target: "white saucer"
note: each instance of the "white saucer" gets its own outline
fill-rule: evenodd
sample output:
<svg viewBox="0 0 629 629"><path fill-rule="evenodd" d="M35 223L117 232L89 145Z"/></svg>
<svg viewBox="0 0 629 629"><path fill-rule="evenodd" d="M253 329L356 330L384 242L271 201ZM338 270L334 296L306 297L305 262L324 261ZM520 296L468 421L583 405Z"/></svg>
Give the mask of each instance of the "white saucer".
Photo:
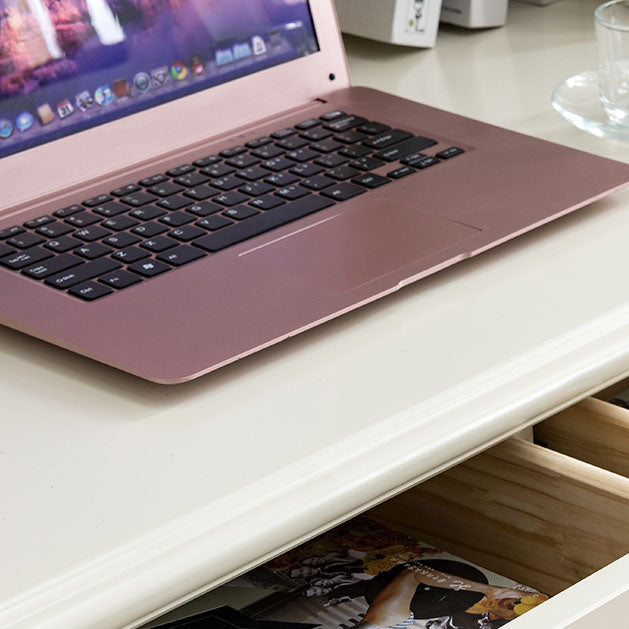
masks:
<svg viewBox="0 0 629 629"><path fill-rule="evenodd" d="M596 70L590 70L571 77L562 82L554 91L551 99L553 108L576 127L602 138L610 138L629 141L629 126L621 125L610 120L600 102L598 90L598 76Z"/></svg>

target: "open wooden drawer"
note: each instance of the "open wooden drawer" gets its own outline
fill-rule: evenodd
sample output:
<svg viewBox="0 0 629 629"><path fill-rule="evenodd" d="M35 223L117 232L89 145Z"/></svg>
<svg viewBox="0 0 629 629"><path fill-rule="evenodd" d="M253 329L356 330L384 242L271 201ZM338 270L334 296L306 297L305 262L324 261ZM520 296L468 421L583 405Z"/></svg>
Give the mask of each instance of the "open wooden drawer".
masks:
<svg viewBox="0 0 629 629"><path fill-rule="evenodd" d="M510 439L405 492L369 512L371 517L499 573L556 596L508 625L514 629L552 629L566 626L572 629L629 627L629 411L604 401L629 386L625 381L593 398L588 398L537 425L534 430L536 443L520 439Z"/></svg>

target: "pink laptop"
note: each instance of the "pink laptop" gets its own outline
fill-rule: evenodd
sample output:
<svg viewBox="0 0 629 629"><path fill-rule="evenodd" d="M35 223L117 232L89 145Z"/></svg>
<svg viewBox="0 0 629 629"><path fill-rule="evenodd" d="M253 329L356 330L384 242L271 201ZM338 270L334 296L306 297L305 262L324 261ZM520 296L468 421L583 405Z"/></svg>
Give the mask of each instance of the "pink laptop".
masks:
<svg viewBox="0 0 629 629"><path fill-rule="evenodd" d="M369 89L351 86L332 0L67 0L57 3L0 0L0 323L157 383L179 383L199 376L351 310L583 206L627 184L629 167Z"/></svg>

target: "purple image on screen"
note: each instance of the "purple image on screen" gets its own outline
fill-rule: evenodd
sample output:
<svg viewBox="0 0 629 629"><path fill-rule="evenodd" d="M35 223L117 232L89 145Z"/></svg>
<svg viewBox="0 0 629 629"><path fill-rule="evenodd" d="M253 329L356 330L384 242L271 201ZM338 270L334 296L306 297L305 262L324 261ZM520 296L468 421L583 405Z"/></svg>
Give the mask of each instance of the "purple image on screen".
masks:
<svg viewBox="0 0 629 629"><path fill-rule="evenodd" d="M0 158L4 156L266 68L317 52L318 46L307 0L0 0L0 130ZM21 124L31 116L34 122L30 126Z"/></svg>

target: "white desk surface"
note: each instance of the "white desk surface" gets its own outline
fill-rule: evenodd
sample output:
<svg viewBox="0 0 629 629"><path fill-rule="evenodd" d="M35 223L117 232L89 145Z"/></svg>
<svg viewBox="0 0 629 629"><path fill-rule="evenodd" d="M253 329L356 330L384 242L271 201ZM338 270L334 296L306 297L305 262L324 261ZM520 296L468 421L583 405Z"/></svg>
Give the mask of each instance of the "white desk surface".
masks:
<svg viewBox="0 0 629 629"><path fill-rule="evenodd" d="M0 557L0 627L101 628L127 626L209 587L285 546L441 469L629 371L628 192L623 192L590 208L405 289L401 292L190 384L170 388L149 384L7 329L0 329ZM354 83L368 85L602 155L629 161L629 144L601 140L573 128L549 107L550 92L562 79L596 65L591 16L595 1L565 0L545 9L513 2L507 28L474 33L442 27L435 50L404 49L347 38Z"/></svg>

